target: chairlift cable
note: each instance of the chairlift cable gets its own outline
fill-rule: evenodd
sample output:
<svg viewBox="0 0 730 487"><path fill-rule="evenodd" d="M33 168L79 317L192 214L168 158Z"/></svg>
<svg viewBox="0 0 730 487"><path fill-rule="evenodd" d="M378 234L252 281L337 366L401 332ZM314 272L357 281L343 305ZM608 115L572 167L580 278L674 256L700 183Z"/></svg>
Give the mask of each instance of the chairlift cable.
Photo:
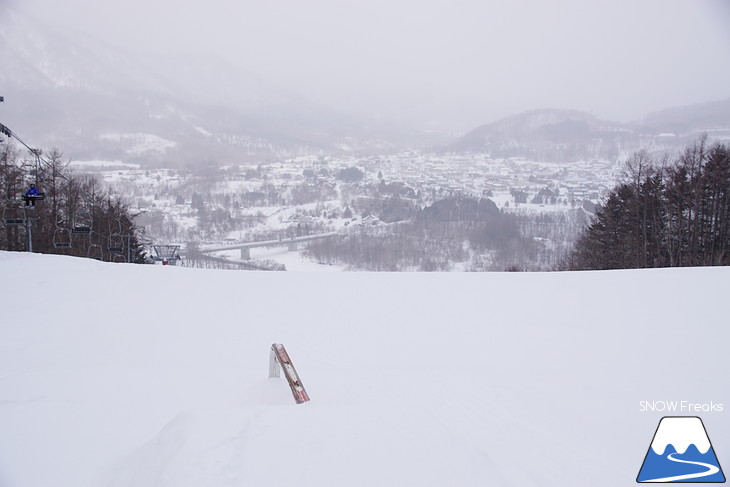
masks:
<svg viewBox="0 0 730 487"><path fill-rule="evenodd" d="M0 123L0 133L13 138L19 142L35 156L39 161L44 163L47 167L53 168L53 164L41 156L40 150L31 147L24 141L13 131L9 129L6 125ZM69 179L62 174L57 174L62 178L67 180ZM37 179L37 172L36 177Z"/></svg>

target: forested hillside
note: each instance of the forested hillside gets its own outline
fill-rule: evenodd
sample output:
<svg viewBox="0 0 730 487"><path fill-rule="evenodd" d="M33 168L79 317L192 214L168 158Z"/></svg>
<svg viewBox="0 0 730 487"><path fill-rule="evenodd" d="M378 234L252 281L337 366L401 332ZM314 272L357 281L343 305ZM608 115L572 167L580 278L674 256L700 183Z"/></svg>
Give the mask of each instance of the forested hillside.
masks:
<svg viewBox="0 0 730 487"><path fill-rule="evenodd" d="M675 159L655 159L646 152L638 152L628 161L625 179L610 194L594 221L587 229L577 243L565 266L569 269L605 269L725 265L730 265L730 149L724 144L707 145L706 138L702 138Z"/></svg>
<svg viewBox="0 0 730 487"><path fill-rule="evenodd" d="M52 150L46 154L36 151L29 158L23 156L11 143L1 143L0 148L0 184L2 208L2 225L0 233L0 250L26 251L31 249L35 252L60 254L94 258L98 260L128 262L142 262L144 258L138 240L138 230L134 225L132 213L121 197L105 188L92 176L75 174L67 169L60 151ZM23 197L33 183L41 194L30 199Z"/></svg>

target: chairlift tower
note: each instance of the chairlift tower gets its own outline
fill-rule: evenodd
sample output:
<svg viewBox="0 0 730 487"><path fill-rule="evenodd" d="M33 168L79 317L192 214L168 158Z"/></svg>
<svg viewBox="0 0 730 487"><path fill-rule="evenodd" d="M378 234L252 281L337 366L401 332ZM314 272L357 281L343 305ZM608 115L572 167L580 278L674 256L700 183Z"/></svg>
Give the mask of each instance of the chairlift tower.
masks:
<svg viewBox="0 0 730 487"><path fill-rule="evenodd" d="M33 253L32 229L33 222L38 220L41 218L34 212L26 214L26 221L28 244L28 252Z"/></svg>
<svg viewBox="0 0 730 487"><path fill-rule="evenodd" d="M126 263L131 263L132 252L131 251L131 239L136 236L133 234L120 234L119 237L121 239L126 240L126 245L121 252L116 252L116 256L121 256L124 260L124 253L123 251L126 247Z"/></svg>
<svg viewBox="0 0 730 487"><path fill-rule="evenodd" d="M3 205L3 222L6 227L17 227L24 226L27 234L27 244L28 252L33 252L32 235L32 223L40 219L34 207L26 207L21 200L6 201Z"/></svg>
<svg viewBox="0 0 730 487"><path fill-rule="evenodd" d="M156 255L152 257L153 260L162 262L163 265L176 265L177 260L179 259L179 255L178 251L181 245L153 245L153 249Z"/></svg>

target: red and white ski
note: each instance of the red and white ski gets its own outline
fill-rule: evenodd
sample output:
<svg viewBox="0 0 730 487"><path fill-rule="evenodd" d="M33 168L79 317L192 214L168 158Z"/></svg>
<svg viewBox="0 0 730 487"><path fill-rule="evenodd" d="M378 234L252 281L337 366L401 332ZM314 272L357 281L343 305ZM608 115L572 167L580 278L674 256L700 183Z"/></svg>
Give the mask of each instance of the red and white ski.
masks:
<svg viewBox="0 0 730 487"><path fill-rule="evenodd" d="M279 377L277 363L281 366L281 370L283 370L297 404L300 404L309 401L310 399L302 383L286 350L282 344L273 343L271 349L271 355L269 377Z"/></svg>

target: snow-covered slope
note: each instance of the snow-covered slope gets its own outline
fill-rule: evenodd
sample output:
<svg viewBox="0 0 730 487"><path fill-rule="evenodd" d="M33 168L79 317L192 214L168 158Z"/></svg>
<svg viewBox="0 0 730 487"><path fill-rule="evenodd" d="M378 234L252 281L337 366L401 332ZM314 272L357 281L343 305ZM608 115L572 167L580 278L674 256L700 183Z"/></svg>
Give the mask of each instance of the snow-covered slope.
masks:
<svg viewBox="0 0 730 487"><path fill-rule="evenodd" d="M730 398L725 373L728 369L726 303L727 268L536 274L259 273L113 264L63 257L0 252L0 483L3 487L170 486L403 486L488 485L513 486L609 486L633 484L662 412L640 412L639 401L680 400L728 404ZM308 404L296 405L283 379L267 379L269 346L274 342L284 342L312 399ZM720 462L729 464L728 413L702 413Z"/></svg>

